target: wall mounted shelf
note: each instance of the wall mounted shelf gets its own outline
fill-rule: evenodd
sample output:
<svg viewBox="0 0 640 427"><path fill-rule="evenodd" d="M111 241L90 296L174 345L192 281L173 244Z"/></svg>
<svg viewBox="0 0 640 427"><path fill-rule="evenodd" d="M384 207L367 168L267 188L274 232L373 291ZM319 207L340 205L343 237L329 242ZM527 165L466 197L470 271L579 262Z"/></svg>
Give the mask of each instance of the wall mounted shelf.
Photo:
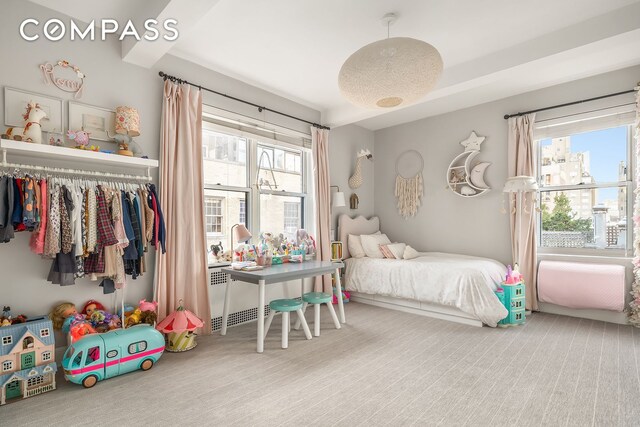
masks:
<svg viewBox="0 0 640 427"><path fill-rule="evenodd" d="M99 152L40 144L36 144L19 141L0 139L0 150L3 154L2 158L3 164L6 163L6 155L14 155L23 158L41 159L48 160L57 160L76 164L85 165L108 166L120 168L133 169L140 171L146 171L151 168L157 168L159 164L158 160L124 156Z"/></svg>

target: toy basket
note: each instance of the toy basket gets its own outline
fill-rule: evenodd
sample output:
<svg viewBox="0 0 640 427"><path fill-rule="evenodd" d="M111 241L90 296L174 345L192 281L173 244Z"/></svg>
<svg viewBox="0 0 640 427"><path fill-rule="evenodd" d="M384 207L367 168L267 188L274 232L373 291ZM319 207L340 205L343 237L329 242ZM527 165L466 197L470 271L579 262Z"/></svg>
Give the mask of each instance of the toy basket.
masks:
<svg viewBox="0 0 640 427"><path fill-rule="evenodd" d="M197 344L195 339L197 335L193 332L189 331L185 331L180 333L174 332L168 333L166 339L166 350L170 352L182 352L190 350L194 348Z"/></svg>

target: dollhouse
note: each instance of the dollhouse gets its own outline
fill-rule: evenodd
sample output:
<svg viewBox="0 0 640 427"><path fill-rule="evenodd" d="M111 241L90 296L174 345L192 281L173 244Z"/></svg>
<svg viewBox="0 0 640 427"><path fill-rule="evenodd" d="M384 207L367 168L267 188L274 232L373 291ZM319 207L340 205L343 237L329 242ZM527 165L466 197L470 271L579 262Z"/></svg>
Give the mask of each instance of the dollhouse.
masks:
<svg viewBox="0 0 640 427"><path fill-rule="evenodd" d="M56 369L55 356L55 345L52 322L46 317L42 316L28 320L24 323L18 323L10 326L0 327L0 406L13 399L29 397L56 389L55 376Z"/></svg>

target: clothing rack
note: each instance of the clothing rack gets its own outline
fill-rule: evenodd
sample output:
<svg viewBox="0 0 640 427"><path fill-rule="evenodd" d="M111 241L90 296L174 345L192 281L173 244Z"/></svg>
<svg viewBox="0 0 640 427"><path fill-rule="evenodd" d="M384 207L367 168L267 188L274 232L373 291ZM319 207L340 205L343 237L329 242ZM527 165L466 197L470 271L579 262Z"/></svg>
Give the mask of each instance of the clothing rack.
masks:
<svg viewBox="0 0 640 427"><path fill-rule="evenodd" d="M150 182L152 179L150 176L123 174L72 169L59 168L53 167L30 165L6 162L4 158L2 163L0 166L4 168L25 169L32 171L40 171L45 172L48 174L71 175L90 177L96 177L121 180L129 180Z"/></svg>
<svg viewBox="0 0 640 427"><path fill-rule="evenodd" d="M247 101L215 90L211 89L205 87L171 75L167 74L160 70L159 75L166 81L167 79L175 83L182 84L187 84L198 88L198 89L207 91L226 98L252 106L258 109L258 112L267 111L286 117L305 123L320 129L330 130L330 127L313 122L276 110Z"/></svg>

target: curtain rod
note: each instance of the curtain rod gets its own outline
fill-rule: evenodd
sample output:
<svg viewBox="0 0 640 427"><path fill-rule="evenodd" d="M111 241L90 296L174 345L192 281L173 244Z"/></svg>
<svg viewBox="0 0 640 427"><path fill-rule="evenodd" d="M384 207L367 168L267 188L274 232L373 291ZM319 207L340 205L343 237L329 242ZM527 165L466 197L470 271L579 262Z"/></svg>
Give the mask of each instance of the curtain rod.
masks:
<svg viewBox="0 0 640 427"><path fill-rule="evenodd" d="M167 74L160 70L159 76L166 80L168 79L175 83L176 82L182 84L182 83L197 87L201 90L205 90L220 96L255 107L259 112L268 111L283 116L302 122L306 123L316 128L330 130L330 127L324 126L320 124L316 123L275 110L235 97L216 91L174 76Z"/></svg>
<svg viewBox="0 0 640 427"><path fill-rule="evenodd" d="M532 110L523 112L519 112L514 114L508 114L504 116L504 119L508 119L512 117L516 117L521 116L532 113L554 109L562 107L574 105L587 102L593 101L625 94L636 92L635 88L630 90L624 91L600 96L576 101L542 108Z"/></svg>

